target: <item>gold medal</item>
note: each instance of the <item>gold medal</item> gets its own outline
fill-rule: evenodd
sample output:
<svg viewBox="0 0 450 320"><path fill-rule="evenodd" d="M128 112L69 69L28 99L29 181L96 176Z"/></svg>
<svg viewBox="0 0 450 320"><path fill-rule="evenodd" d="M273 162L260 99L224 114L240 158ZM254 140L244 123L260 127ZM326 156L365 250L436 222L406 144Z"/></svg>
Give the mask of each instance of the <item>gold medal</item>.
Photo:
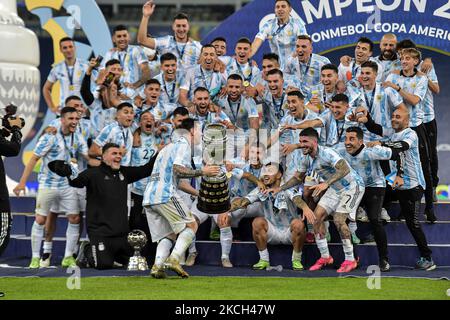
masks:
<svg viewBox="0 0 450 320"><path fill-rule="evenodd" d="M250 84L250 82L246 80L246 81L243 82L244 87L248 87Z"/></svg>
<svg viewBox="0 0 450 320"><path fill-rule="evenodd" d="M74 91L75 90L75 86L73 85L69 85L69 89L70 91Z"/></svg>
<svg viewBox="0 0 450 320"><path fill-rule="evenodd" d="M77 162L77 159L73 158L71 158L70 162L71 160L71 163L77 164L78 160Z"/></svg>

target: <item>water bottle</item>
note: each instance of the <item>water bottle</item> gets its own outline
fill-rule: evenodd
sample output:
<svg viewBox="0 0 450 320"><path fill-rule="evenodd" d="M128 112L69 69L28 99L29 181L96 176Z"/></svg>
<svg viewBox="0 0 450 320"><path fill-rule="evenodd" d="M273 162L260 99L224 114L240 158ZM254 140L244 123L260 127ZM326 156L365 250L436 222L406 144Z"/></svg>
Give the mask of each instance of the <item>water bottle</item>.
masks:
<svg viewBox="0 0 450 320"><path fill-rule="evenodd" d="M279 265L275 266L270 266L266 268L266 271L276 271L281 272L283 269L282 265Z"/></svg>

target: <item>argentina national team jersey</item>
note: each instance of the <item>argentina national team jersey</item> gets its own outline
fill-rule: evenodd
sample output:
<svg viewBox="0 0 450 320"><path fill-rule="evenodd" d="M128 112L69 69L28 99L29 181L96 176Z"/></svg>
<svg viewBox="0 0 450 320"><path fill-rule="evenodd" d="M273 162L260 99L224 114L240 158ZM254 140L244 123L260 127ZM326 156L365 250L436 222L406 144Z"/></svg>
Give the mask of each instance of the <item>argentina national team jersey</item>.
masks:
<svg viewBox="0 0 450 320"><path fill-rule="evenodd" d="M151 158L155 155L157 151L157 146L156 139L153 134L148 135L144 133L141 133L141 146L132 148L131 157L131 166L135 167L142 166L148 163ZM142 196L149 181L150 181L150 177L147 177L133 183L132 188L132 192Z"/></svg>
<svg viewBox="0 0 450 320"><path fill-rule="evenodd" d="M211 70L206 70L201 67L201 65L196 65L186 71L186 75L181 84L180 88L188 91L189 100L193 101L194 91L199 87L204 87L209 91L211 99L214 99L221 90L222 86L226 85L226 79L224 73L215 72Z"/></svg>
<svg viewBox="0 0 450 320"><path fill-rule="evenodd" d="M309 120L313 120L318 118L318 114L310 110L305 108L304 111L304 119L298 119L292 116L288 111L285 115L280 121L280 128L284 125L293 125L300 124L305 121ZM298 129L296 130L280 130L279 141L282 144L290 144L299 143L299 135L302 130ZM321 132L321 128L315 128L320 137Z"/></svg>
<svg viewBox="0 0 450 320"><path fill-rule="evenodd" d="M416 132L410 128L407 128L402 131L394 133L390 139L393 142L400 141L404 141L409 145L409 149L405 151L400 154L401 159L403 168L403 175L404 185L398 188L400 190L406 190L414 188L420 185L425 190L425 181L422 170L419 152L419 147L418 138ZM391 172L396 171L396 162L390 160Z"/></svg>
<svg viewBox="0 0 450 320"><path fill-rule="evenodd" d="M164 76L162 72L153 78L160 82L161 86L161 93L159 98L159 102L163 104L169 103L173 104L177 104L177 106L181 106L181 104L178 104L179 92L180 87L184 77L184 73L177 70L175 80L170 82L165 81Z"/></svg>
<svg viewBox="0 0 450 320"><path fill-rule="evenodd" d="M433 92L431 91L429 87L428 86L427 92L425 98L423 102L424 117L423 122L426 123L433 121L435 119L434 102ZM431 69L426 75L429 80L436 84L438 84L438 79L435 71L434 64ZM423 61L419 64L418 69L420 70Z"/></svg>
<svg viewBox="0 0 450 320"><path fill-rule="evenodd" d="M352 114L353 110L352 108L348 108L346 115L344 120L336 120L333 115L330 109L328 109L319 115L318 119L322 122L326 135L325 141L321 139L325 136L323 135L319 136L321 137L320 143L330 147L339 144L343 144L345 141L345 132L347 128L352 127L359 127L364 131L362 132L367 132L367 129L362 124L348 120L348 117Z"/></svg>
<svg viewBox="0 0 450 320"><path fill-rule="evenodd" d="M249 118L259 118L258 108L255 102L252 98L241 96L237 101L233 101L228 98L228 96L224 96L215 101L216 103L228 117L235 126L244 130L245 131L249 129Z"/></svg>
<svg viewBox="0 0 450 320"><path fill-rule="evenodd" d="M260 178L260 174L261 172L262 166L258 168L254 167L247 163L242 169L237 167L232 170L232 177L230 180L230 190L233 197L243 197L249 194L252 190L258 187L253 183L244 178L242 178L244 173L249 173L256 177L256 178Z"/></svg>
<svg viewBox="0 0 450 320"><path fill-rule="evenodd" d="M291 16L286 24L280 26L276 17L269 20L260 28L258 34L254 37L260 39L263 41L268 40L270 46L271 52L276 53L279 57L280 68L283 69L286 63L287 58L295 54L297 36L302 35L306 35L307 33L304 21L300 18L294 18Z"/></svg>
<svg viewBox="0 0 450 320"><path fill-rule="evenodd" d="M44 134L38 141L34 149L34 154L43 159L38 177L39 188L44 188L55 189L68 188L69 186L68 181L66 177L62 177L53 172L48 168L48 164L52 161L57 160L63 160L69 163L71 162L71 158L76 158L80 155L84 155L87 156L88 152L88 147L82 136L76 132L63 137L60 130L59 128L56 135L48 134Z"/></svg>
<svg viewBox="0 0 450 320"><path fill-rule="evenodd" d="M226 65L226 71L227 77L233 74L237 74L242 77L244 86L246 85L246 82L251 83L253 79L257 78L261 72L258 67L253 65L251 60L245 64L241 64L234 58L227 56L223 56L218 58Z"/></svg>
<svg viewBox="0 0 450 320"><path fill-rule="evenodd" d="M169 103L161 103L159 100L155 106L151 106L144 103L141 108L135 108L135 117L136 121L139 121L140 115L144 112L148 110L154 117L156 121L166 120L172 113L177 107L177 104Z"/></svg>
<svg viewBox="0 0 450 320"><path fill-rule="evenodd" d="M162 204L167 203L177 190L175 175L173 171L173 165L179 165L184 166L185 163L190 163L191 151L191 146L185 137L181 137L175 142L171 143L163 148L158 155L153 168L152 174L145 190L143 200L143 206Z"/></svg>
<svg viewBox="0 0 450 320"><path fill-rule="evenodd" d="M287 191L282 191L276 194L275 196L271 193L267 195L263 194L258 188L254 188L245 198L247 199L252 203L259 201L261 201L262 205L262 209L265 217L272 225L279 229L284 229L289 227L293 219L298 218L297 209L295 205L290 199L290 197Z"/></svg>
<svg viewBox="0 0 450 320"><path fill-rule="evenodd" d="M101 149L106 143L115 143L126 148L127 152L122 158L121 165L129 166L131 162L131 153L133 142L133 133L130 127L126 128L121 125L116 121L115 121L103 129L94 141Z"/></svg>
<svg viewBox="0 0 450 320"><path fill-rule="evenodd" d="M388 129L392 128L391 121L392 114L399 105L404 102L400 94L390 87L384 88L381 83L376 83L374 90L367 91L361 87L359 90L359 96L357 104L359 106L364 106L368 110L371 117L375 123L380 124L384 128ZM367 141L375 141L380 140L381 137L373 133L368 132L364 139Z"/></svg>
<svg viewBox="0 0 450 320"><path fill-rule="evenodd" d="M419 97L421 102L414 106L408 103L404 99L404 103L408 108L410 116L409 127L416 127L423 123L424 117L424 101L428 88L428 84L426 76L420 76L416 74L411 77L407 77L392 73L387 77L386 81L389 81L401 87L404 91Z"/></svg>
<svg viewBox="0 0 450 320"><path fill-rule="evenodd" d="M271 94L269 90L265 90L263 98L263 115L262 128L269 129L276 129L279 127L280 121L285 115L288 111L287 100L287 95L285 91L283 91L280 97L276 98Z"/></svg>
<svg viewBox="0 0 450 320"><path fill-rule="evenodd" d="M286 64L284 68L284 73L295 77L301 81L304 85L309 86L317 86L320 82L320 77L321 69L323 65L331 63L329 59L323 56L319 55L313 53L307 63L301 63L297 57L289 57Z"/></svg>
<svg viewBox="0 0 450 320"><path fill-rule="evenodd" d="M114 121L116 115L117 109L113 107L107 108L103 108L101 100L95 99L93 103L88 106L90 113L90 120L91 124L90 129L91 133L89 134L94 138L98 136L102 130L102 129L110 124Z"/></svg>
<svg viewBox="0 0 450 320"><path fill-rule="evenodd" d="M356 155L349 154L344 147L340 147L336 150L358 174L363 180L366 188L369 187L379 187L383 188L386 187L386 183L384 174L380 166L379 160L389 160L392 155L392 150L386 147L378 146L371 148L364 146L362 150Z"/></svg>
<svg viewBox="0 0 450 320"><path fill-rule="evenodd" d="M196 41L190 40L186 43L178 43L173 36L167 36L155 38L155 49L160 57L163 53L170 53L174 54L177 58L177 67L180 71L185 70L196 65L201 51L202 46L200 42Z"/></svg>
<svg viewBox="0 0 450 320"><path fill-rule="evenodd" d="M382 65L383 68L380 81L384 82L390 73L397 70L401 70L401 61L398 59L392 60L388 60L380 59L380 56L378 56L372 59L378 64ZM380 74L380 72L377 73Z"/></svg>
<svg viewBox="0 0 450 320"><path fill-rule="evenodd" d="M346 82L351 82L353 86L359 87L360 85L358 81L357 80L358 76L360 76L361 72L361 65L356 64L356 63L355 59L352 59L349 65L350 66L345 66L341 63L338 68L339 72L338 75L340 80L342 80ZM376 81L381 82L382 80L383 72L383 68L381 64L377 62L374 58L370 57L368 61L371 61L377 63L378 67L378 71Z"/></svg>
<svg viewBox="0 0 450 320"><path fill-rule="evenodd" d="M337 162L343 159L336 151L328 147L318 146L316 157L312 158L310 155L306 155L299 164L298 172L306 172L307 175L311 175L313 172L319 176L323 181L327 181L336 171L335 166ZM350 171L347 175L330 185L330 187L337 192L346 191L350 190L356 184L360 186L364 186L364 182L360 176L356 172L353 168L349 166Z"/></svg>
<svg viewBox="0 0 450 320"><path fill-rule="evenodd" d="M65 61L63 61L55 65L51 70L48 76L47 80L52 83L59 81L60 85L59 104L61 107L65 105L65 100L70 96L75 95L81 98L80 88L81 90L81 84L88 66L88 62L78 59L77 58L73 67L69 67Z"/></svg>

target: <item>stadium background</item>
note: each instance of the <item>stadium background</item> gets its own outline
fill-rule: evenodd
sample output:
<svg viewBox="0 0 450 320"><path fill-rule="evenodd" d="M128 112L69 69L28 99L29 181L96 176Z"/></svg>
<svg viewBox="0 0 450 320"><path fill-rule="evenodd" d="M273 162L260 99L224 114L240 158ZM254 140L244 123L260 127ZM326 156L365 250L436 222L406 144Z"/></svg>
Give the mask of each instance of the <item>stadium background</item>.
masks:
<svg viewBox="0 0 450 320"><path fill-rule="evenodd" d="M353 47L359 37L365 35L377 43L384 32L358 33L351 35L333 37L327 40L320 36L320 32L341 27L364 25L376 16L379 22L387 28L403 24L408 32L412 24L439 28L449 31L450 13L445 11L446 0L424 1L401 0L391 1L370 1L366 3L354 0L342 1L341 16L331 0L291 0L295 11L307 24L308 33L321 40L314 45L314 53L325 53L333 63L338 64L340 55L348 54L353 56ZM171 34L171 19L177 12L182 11L188 14L191 20L191 37L206 43L216 36L224 36L228 39L227 53L233 55L234 44L239 37L246 36L252 40L257 32L260 20L273 12L273 1L259 0L250 1L236 0L158 0L157 9L151 20L149 31L153 36ZM98 44L100 27L97 35L91 33L93 29L86 26L94 18L99 18L98 14L102 13L110 31L115 25L124 24L128 26L134 42L141 15L142 1L132 0L97 0L99 12L87 12L89 7L95 1L67 0L45 1L60 10L51 9L51 14L61 26L72 19L75 25L73 36L77 41L78 55L87 56L92 48L95 55L104 54L111 43L109 39L102 39L103 43ZM432 57L442 90L435 98L435 106L438 125L438 144L441 182L438 188L438 195L441 200L449 200L450 169L447 165L450 159L450 115L447 111L447 106L450 99L450 42L448 33L446 40L430 36L396 32L400 39L411 38L420 46L425 57ZM27 4L40 2L18 0L18 14L25 21L26 27L32 30L38 35L40 50L41 89L55 59L53 41L49 32L43 29L43 20L36 10L30 12L27 8ZM8 174L11 179L17 181L20 177L27 159L26 153L32 150L40 128L51 116L41 95L38 115L33 128L25 141L20 163L15 159L5 159ZM376 12L361 12L373 3L388 3L393 5L398 4L396 10ZM255 58L259 62L263 52L270 51L266 41ZM37 187L35 174L28 184L32 194ZM315 17L312 10L306 15L304 9L307 5L311 9L318 9L319 18ZM379 55L378 45L373 55ZM89 42L94 43L93 38L96 43L89 47ZM442 17L436 16L437 11ZM106 30L101 30L105 34Z"/></svg>

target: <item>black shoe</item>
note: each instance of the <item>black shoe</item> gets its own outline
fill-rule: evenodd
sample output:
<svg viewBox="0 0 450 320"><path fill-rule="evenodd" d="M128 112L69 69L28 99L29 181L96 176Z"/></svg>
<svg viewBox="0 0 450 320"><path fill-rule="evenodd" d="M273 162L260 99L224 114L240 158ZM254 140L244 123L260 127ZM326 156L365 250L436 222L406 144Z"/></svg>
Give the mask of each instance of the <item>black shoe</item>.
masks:
<svg viewBox="0 0 450 320"><path fill-rule="evenodd" d="M90 267L88 258L86 252L87 250L91 250L90 244L89 241L82 241L80 245L79 251L78 254L76 261L77 266L81 268L88 268Z"/></svg>
<svg viewBox="0 0 450 320"><path fill-rule="evenodd" d="M365 237L366 238L361 239L361 243L365 244L370 243L375 243L375 239L373 235L371 234L370 234Z"/></svg>
<svg viewBox="0 0 450 320"><path fill-rule="evenodd" d="M382 259L380 262L379 267L380 267L380 271L382 272L386 272L390 271L390 265L386 259Z"/></svg>
<svg viewBox="0 0 450 320"><path fill-rule="evenodd" d="M427 222L432 224L436 222L437 220L436 215L435 217L434 210L432 209L425 209L424 216L425 214Z"/></svg>

